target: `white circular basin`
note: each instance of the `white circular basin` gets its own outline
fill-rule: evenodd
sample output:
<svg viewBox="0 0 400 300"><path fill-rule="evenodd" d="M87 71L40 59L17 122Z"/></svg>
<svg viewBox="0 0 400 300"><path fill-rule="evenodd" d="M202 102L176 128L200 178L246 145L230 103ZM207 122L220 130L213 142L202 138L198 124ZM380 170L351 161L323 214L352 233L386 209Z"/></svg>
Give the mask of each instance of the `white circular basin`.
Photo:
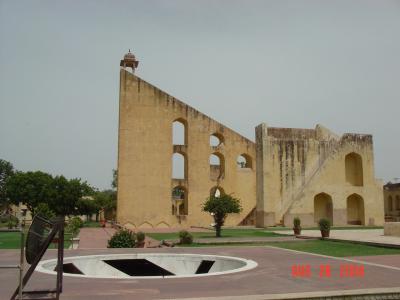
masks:
<svg viewBox="0 0 400 300"><path fill-rule="evenodd" d="M163 278L172 278L195 277L226 274L239 272L249 270L255 268L258 264L254 261L235 257L211 255L193 254L141 253L133 254L119 254L97 255L69 257L64 257L64 276L94 278L138 279ZM55 269L57 262L56 258L40 262L36 270L43 273L52 274L56 275Z"/></svg>

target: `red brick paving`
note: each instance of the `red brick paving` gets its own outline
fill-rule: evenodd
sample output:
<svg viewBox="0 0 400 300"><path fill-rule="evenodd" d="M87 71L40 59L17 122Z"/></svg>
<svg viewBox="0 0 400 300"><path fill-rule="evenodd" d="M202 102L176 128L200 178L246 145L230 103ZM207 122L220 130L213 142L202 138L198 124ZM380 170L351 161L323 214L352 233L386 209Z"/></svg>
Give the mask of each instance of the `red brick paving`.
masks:
<svg viewBox="0 0 400 300"><path fill-rule="evenodd" d="M281 249L259 246L261 247L224 247L202 248L168 248L146 249L117 249L67 250L66 256L88 255L110 253L130 253L145 252L214 254L240 257L254 260L258 263L258 267L248 271L224 275L193 278L145 279L101 279L64 277L64 289L61 299L81 300L96 299L157 299L164 298L175 299L193 297L240 296L263 294L292 293L373 288L379 288L400 287L400 270L365 264L365 276L358 278L343 278L339 277L341 265L352 263L345 260L294 252ZM12 292L16 285L17 272L13 270L1 270L0 275L0 299L7 299ZM32 279L31 288L46 288L53 287L55 280L55 276L36 272ZM9 264L18 261L18 250L1 250L0 255L0 264ZM291 273L293 265L309 265L311 269L311 274L310 278L293 277ZM386 264L397 265L400 259L400 255L391 255L384 259ZM331 276L320 278L319 273L321 265L330 267ZM56 257L56 251L49 250L45 258L52 258ZM369 260L367 256L359 259Z"/></svg>
<svg viewBox="0 0 400 300"><path fill-rule="evenodd" d="M81 228L79 235L79 240L80 238L78 249L102 249L107 248L107 245L108 241L111 237L116 231L115 229L106 227L107 228Z"/></svg>

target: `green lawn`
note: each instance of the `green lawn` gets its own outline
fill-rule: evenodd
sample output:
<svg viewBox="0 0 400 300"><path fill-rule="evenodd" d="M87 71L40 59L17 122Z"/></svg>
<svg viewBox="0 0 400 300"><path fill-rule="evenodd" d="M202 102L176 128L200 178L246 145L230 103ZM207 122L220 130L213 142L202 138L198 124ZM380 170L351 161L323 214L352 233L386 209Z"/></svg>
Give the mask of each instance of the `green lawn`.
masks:
<svg viewBox="0 0 400 300"><path fill-rule="evenodd" d="M333 226L332 225L331 230L356 230L375 229L383 229L383 226L335 226L337 227ZM279 231L292 230L292 228L288 227L268 227L264 229L268 231ZM319 227L308 227L306 228L302 228L302 230L319 230Z"/></svg>
<svg viewBox="0 0 400 300"><path fill-rule="evenodd" d="M222 237L270 237L281 236L283 235L259 229L222 229ZM147 235L155 239L160 240L172 240L179 239L179 232L172 233L148 233ZM191 232L194 238L215 238L215 231L206 231L204 232Z"/></svg>
<svg viewBox="0 0 400 300"><path fill-rule="evenodd" d="M20 249L21 239L20 233L18 232L0 232L0 249ZM71 235L66 233L65 235L65 239L64 248L68 249L71 244ZM51 244L49 248L52 249L56 248L56 244ZM26 235L25 233L25 237L26 239Z"/></svg>
<svg viewBox="0 0 400 300"><path fill-rule="evenodd" d="M310 241L276 242L248 243L221 243L205 244L194 243L190 245L181 245L184 247L195 247L230 246L271 246L299 251L325 255L329 256L338 257L364 256L377 255L385 255L396 254L400 255L400 249L392 248L386 248L348 242L342 242L322 240L308 240Z"/></svg>
<svg viewBox="0 0 400 300"><path fill-rule="evenodd" d="M100 223L95 221L86 221L83 223L83 227L91 227L89 228L101 227Z"/></svg>

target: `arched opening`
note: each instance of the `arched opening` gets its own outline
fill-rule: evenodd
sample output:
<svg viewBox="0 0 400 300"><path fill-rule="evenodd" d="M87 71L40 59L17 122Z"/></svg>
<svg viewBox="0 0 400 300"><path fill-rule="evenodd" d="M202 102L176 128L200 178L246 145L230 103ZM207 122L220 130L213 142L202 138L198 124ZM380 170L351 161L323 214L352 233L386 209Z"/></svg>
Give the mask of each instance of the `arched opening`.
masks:
<svg viewBox="0 0 400 300"><path fill-rule="evenodd" d="M224 176L224 164L225 164L223 155L220 153L214 152L216 153L211 154L210 157L209 161L210 165L210 179L213 180L218 180L223 178Z"/></svg>
<svg viewBox="0 0 400 300"><path fill-rule="evenodd" d="M225 193L222 187L218 186L214 186L216 187L211 188L210 193L210 197L215 196L213 197L217 197L217 198L225 194Z"/></svg>
<svg viewBox="0 0 400 300"><path fill-rule="evenodd" d="M247 154L242 154L237 157L237 164L239 169L251 169L252 167L252 161L251 157Z"/></svg>
<svg viewBox="0 0 400 300"><path fill-rule="evenodd" d="M173 145L187 145L187 123L184 119L178 118L180 119L176 119L173 123L172 129L173 141Z"/></svg>
<svg viewBox="0 0 400 300"><path fill-rule="evenodd" d="M388 203L388 210L389 212L393 210L393 201L392 196L388 196L387 205Z"/></svg>
<svg viewBox="0 0 400 300"><path fill-rule="evenodd" d="M186 177L186 156L181 153L174 153L172 159L172 178L175 179L185 179Z"/></svg>
<svg viewBox="0 0 400 300"><path fill-rule="evenodd" d="M357 186L362 186L363 184L363 172L362 159L360 155L353 152L351 153L346 155L345 159L345 163L346 181L352 185Z"/></svg>
<svg viewBox="0 0 400 300"><path fill-rule="evenodd" d="M214 133L210 135L210 146L215 147L217 147L224 143L224 139L222 134L218 133Z"/></svg>
<svg viewBox="0 0 400 300"><path fill-rule="evenodd" d="M356 194L351 194L347 199L347 223L353 225L363 225L365 224L364 211L364 203L363 199L360 195Z"/></svg>
<svg viewBox="0 0 400 300"><path fill-rule="evenodd" d="M187 191L184 187L180 186L177 186L172 189L172 214L175 215L187 215L188 213L188 198Z"/></svg>
<svg viewBox="0 0 400 300"><path fill-rule="evenodd" d="M332 200L331 196L325 193L320 193L314 197L314 219L315 223L318 223L320 219L325 218L323 219L328 219L333 225L333 209Z"/></svg>
<svg viewBox="0 0 400 300"><path fill-rule="evenodd" d="M396 199L396 210L400 210L400 198L397 194Z"/></svg>

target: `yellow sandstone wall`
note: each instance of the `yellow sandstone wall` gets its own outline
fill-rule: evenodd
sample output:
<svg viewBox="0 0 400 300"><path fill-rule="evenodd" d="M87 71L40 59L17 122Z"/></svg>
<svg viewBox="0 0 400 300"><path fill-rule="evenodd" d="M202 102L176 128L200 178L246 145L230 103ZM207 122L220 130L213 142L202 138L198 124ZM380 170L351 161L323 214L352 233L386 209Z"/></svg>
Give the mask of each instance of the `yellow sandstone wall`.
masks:
<svg viewBox="0 0 400 300"><path fill-rule="evenodd" d="M389 183L384 186L384 203L385 215L387 219L387 220L392 221L399 222L400 220L400 183Z"/></svg>
<svg viewBox="0 0 400 300"><path fill-rule="evenodd" d="M336 225L356 224L361 225L382 225L384 221L382 189L382 183L376 180L374 176L374 167L372 135L345 134L340 138L325 128L319 125L314 129L268 128L266 124L261 124L256 129L257 167L257 225L261 227L283 223L287 226L291 226L294 217L300 217L303 226L315 225L321 217L329 218Z"/></svg>
<svg viewBox="0 0 400 300"><path fill-rule="evenodd" d="M210 215L201 211L202 204L216 186L240 199L243 207L242 214L229 216L225 225L253 224L262 227L280 224L291 226L294 217L301 217L302 226L313 226L322 217L330 219L334 225L382 225L384 220L384 208L382 183L375 180L372 135L346 134L340 137L319 124L313 129L274 128L263 124L256 127L256 144L129 72L121 68L120 77L120 90L117 221L130 229L201 226L208 226L214 221ZM172 179L172 158L174 153L181 153L185 158L185 179ZM173 145L173 122L178 120L185 125L185 141L180 145ZM211 154L215 154L223 161L221 175L215 166L210 166L209 159ZM185 199L172 197L172 190L178 186L187 193ZM249 164L246 168L238 168L237 158L240 154L246 156ZM214 133L224 142L217 146L210 146L210 137ZM175 207L184 202L184 209L180 210Z"/></svg>
<svg viewBox="0 0 400 300"><path fill-rule="evenodd" d="M247 139L129 72L121 68L120 75L119 145L118 158L118 191L117 222L129 228L134 228L208 226L214 221L210 215L201 211L201 205L210 194L210 190L218 184L226 193L232 193L241 200L243 211L240 215L232 215L227 218L226 225L237 225L255 208L256 196L255 143ZM172 214L172 189L176 186L183 186L187 192L187 214L179 216ZM186 157L186 178L182 180L173 180L172 175L172 157L174 152L181 153ZM210 170L209 157L213 152L224 159L224 177L219 179L210 180ZM173 146L172 133L172 124L176 119L186 124L186 144ZM240 154L247 154L252 162L252 168L238 168L236 161ZM210 134L218 133L225 141L217 147L210 147Z"/></svg>

